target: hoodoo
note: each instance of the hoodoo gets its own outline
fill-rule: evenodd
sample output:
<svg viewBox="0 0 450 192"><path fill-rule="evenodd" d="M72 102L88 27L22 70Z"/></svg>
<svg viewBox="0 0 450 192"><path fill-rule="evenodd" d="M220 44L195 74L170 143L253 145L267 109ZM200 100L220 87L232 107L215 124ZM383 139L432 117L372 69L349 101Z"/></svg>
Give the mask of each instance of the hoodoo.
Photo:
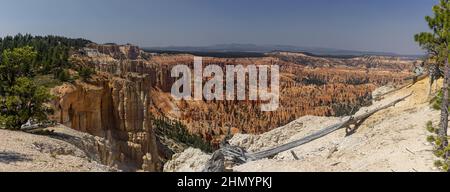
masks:
<svg viewBox="0 0 450 192"><path fill-rule="evenodd" d="M219 65L207 65L203 70L202 57L194 57L194 75L191 74L191 69L186 65L177 65L172 68L171 77L180 78L173 85L171 91L173 97L177 100L193 100L200 101L204 100L209 101L221 101L225 100L230 101L243 101L247 100L252 101L270 102L261 104L261 111L276 111L279 106L280 91L279 88L279 66L275 65L270 66L264 65L254 66L256 65L248 65L245 67L241 65L226 65L226 74ZM203 83L204 78L208 78L207 82ZM224 84L226 84L226 94L224 91ZM248 94L245 93L248 89Z"/></svg>

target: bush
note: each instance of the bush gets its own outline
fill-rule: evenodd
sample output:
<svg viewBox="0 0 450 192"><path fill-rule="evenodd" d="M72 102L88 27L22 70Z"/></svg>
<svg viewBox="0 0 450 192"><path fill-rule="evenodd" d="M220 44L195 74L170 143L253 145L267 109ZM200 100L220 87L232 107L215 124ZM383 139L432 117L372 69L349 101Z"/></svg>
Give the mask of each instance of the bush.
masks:
<svg viewBox="0 0 450 192"><path fill-rule="evenodd" d="M427 132L428 131L431 133L436 133L437 131L438 130L434 128L432 122L430 121L428 121L426 125Z"/></svg>
<svg viewBox="0 0 450 192"><path fill-rule="evenodd" d="M440 90L437 95L437 96L433 98L430 102L432 106L432 108L436 110L440 110L442 105L443 94L442 90ZM449 100L450 102L450 97ZM449 109L450 111L450 106Z"/></svg>
<svg viewBox="0 0 450 192"><path fill-rule="evenodd" d="M426 123L426 128L432 135L427 136L427 141L433 144L434 150L433 149L433 153L439 160L434 161L434 165L438 168L444 171L448 171L449 169L450 161L446 160L445 158L445 154L450 151L450 145L446 146L442 146L442 140L443 139L438 136L437 129L433 127L433 125L431 121L430 121Z"/></svg>
<svg viewBox="0 0 450 192"><path fill-rule="evenodd" d="M450 162L446 161L448 162L445 162L441 160L437 160L434 162L434 166L446 172L450 171L449 170L449 168Z"/></svg>
<svg viewBox="0 0 450 192"><path fill-rule="evenodd" d="M78 71L78 73L82 80L85 81L89 80L95 72L95 70L88 67L81 67Z"/></svg>
<svg viewBox="0 0 450 192"><path fill-rule="evenodd" d="M442 146L442 142L441 138L437 137L436 136L435 143L436 147L441 146Z"/></svg>
<svg viewBox="0 0 450 192"><path fill-rule="evenodd" d="M433 136L428 136L427 138L427 142L433 143L434 141L435 143L436 138Z"/></svg>
<svg viewBox="0 0 450 192"><path fill-rule="evenodd" d="M445 151L441 150L438 149L434 151L435 156L441 158L444 156L444 152Z"/></svg>
<svg viewBox="0 0 450 192"><path fill-rule="evenodd" d="M450 171L449 170L449 163L447 162L448 163L444 163L442 166L442 170L446 172Z"/></svg>
<svg viewBox="0 0 450 192"><path fill-rule="evenodd" d="M55 78L62 82L73 82L73 79L70 74L68 70L66 69L60 69L55 72Z"/></svg>

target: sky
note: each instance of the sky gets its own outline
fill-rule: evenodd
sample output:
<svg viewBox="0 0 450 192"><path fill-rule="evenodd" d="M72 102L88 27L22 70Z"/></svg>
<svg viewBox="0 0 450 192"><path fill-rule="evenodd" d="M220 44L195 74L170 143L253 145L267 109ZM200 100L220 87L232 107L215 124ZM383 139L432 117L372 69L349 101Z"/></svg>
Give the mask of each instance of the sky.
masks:
<svg viewBox="0 0 450 192"><path fill-rule="evenodd" d="M428 30L424 17L432 14L431 8L438 0L51 0L50 0L0 0L0 36L29 33L35 35L57 35L86 38L98 43L130 43L145 47L174 46L202 46L233 43L268 45L290 45L308 47L334 48L350 50L390 52L402 54L419 54L423 53L413 40L414 34Z"/></svg>

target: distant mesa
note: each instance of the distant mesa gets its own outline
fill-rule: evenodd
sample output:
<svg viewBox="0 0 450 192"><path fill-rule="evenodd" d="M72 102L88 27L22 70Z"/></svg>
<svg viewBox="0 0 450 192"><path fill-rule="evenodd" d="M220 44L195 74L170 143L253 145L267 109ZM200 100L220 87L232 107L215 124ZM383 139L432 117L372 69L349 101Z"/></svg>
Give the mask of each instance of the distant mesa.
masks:
<svg viewBox="0 0 450 192"><path fill-rule="evenodd" d="M362 51L358 51L350 50L329 48L311 47L306 47L286 45L267 45L245 44L239 44L234 43L230 44L220 44L208 46L179 46L157 47L145 47L144 50L149 51L157 52L190 53L228 53L252 53L256 55L258 54L274 52L274 51L285 52L301 52L308 53L312 55L323 56L361 56L366 55L389 56L397 56L420 57L419 55L403 55L395 53L387 52Z"/></svg>

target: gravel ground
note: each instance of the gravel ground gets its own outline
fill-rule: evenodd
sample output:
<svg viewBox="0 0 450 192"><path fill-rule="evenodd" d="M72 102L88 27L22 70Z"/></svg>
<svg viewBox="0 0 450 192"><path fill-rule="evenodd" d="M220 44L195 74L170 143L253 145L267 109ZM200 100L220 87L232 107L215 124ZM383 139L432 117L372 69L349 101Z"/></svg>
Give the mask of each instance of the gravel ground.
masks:
<svg viewBox="0 0 450 192"><path fill-rule="evenodd" d="M63 140L52 138L48 136L35 135L22 132L5 130L0 130L0 172L101 172L112 171L114 170L89 159L84 151ZM58 132L77 134L73 131L63 127L53 128Z"/></svg>

